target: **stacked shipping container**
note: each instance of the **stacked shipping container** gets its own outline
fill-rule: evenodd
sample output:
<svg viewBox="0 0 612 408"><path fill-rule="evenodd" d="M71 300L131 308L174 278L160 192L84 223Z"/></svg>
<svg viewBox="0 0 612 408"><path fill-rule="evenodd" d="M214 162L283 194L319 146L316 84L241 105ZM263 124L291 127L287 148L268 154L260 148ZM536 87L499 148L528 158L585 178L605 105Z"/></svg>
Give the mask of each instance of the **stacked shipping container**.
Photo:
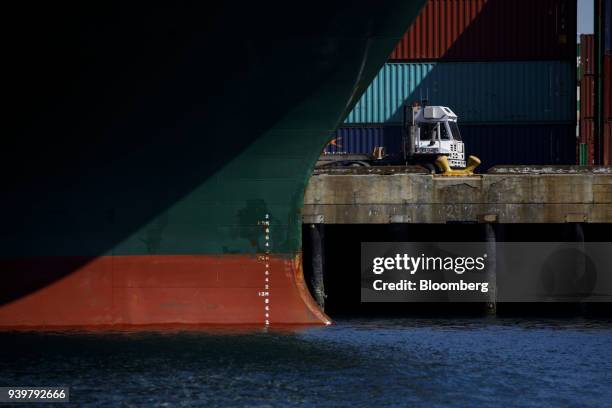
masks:
<svg viewBox="0 0 612 408"><path fill-rule="evenodd" d="M578 163L582 165L593 165L595 162L595 97L596 93L595 84L595 60L594 35L581 35L580 40L580 74L579 81L580 85L579 138L579 142L577 146Z"/></svg>
<svg viewBox="0 0 612 408"><path fill-rule="evenodd" d="M579 124L580 129L578 151L580 164L597 164L612 165L612 41L611 37L612 27L612 0L596 0L596 6L595 27L596 35L581 35L580 83L581 87L580 119Z"/></svg>
<svg viewBox="0 0 612 408"><path fill-rule="evenodd" d="M536 60L569 60L575 57L576 17L576 1L552 0L430 0L404 36L390 57L390 61L445 60L460 61L464 60L513 61Z"/></svg>
<svg viewBox="0 0 612 408"><path fill-rule="evenodd" d="M433 105L449 106L458 116L461 124L491 123L506 124L553 122L575 124L575 65L569 62L549 61L517 62L503 62L388 63L384 66L346 119L344 124L382 123L402 124L402 107L405 102L426 99Z"/></svg>
<svg viewBox="0 0 612 408"><path fill-rule="evenodd" d="M604 53L609 56L612 55L612 0L606 0L604 7L605 8L604 13L604 25L603 29L604 45Z"/></svg>
<svg viewBox="0 0 612 408"><path fill-rule="evenodd" d="M603 133L601 138L602 142L602 147L603 152L602 157L602 164L608 165L612 165L612 53L604 55L602 79L602 98L603 106L602 113Z"/></svg>
<svg viewBox="0 0 612 408"><path fill-rule="evenodd" d="M461 131L469 154L481 155L483 170L496 164L567 164L575 162L576 120L576 43L576 0L507 1L503 0L429 0L374 81L349 115L338 134L343 136L346 153L371 153L371 151L356 151L358 145L349 141L347 127L363 129L349 131L364 138L371 126L376 127L380 139L400 139L400 143L383 143L387 149L401 145L401 108L403 104L426 99L432 104L447 105L458 114ZM366 142L358 146L371 147Z"/></svg>
<svg viewBox="0 0 612 408"><path fill-rule="evenodd" d="M399 152L401 148L402 136L401 126L359 126L357 127L343 127L338 130L334 139L327 146L325 152L329 154L350 153L372 153L375 147L384 147L386 152Z"/></svg>
<svg viewBox="0 0 612 408"><path fill-rule="evenodd" d="M593 103L589 110L581 111L580 120L580 148L586 152L588 163L612 165L612 0L595 0L595 34L589 46L592 54L592 89L588 88L583 94L590 93Z"/></svg>
<svg viewBox="0 0 612 408"><path fill-rule="evenodd" d="M602 82L602 102L603 106L602 113L603 132L601 137L603 154L602 155L602 164L608 165L612 165L612 0L605 0L603 7L604 16L603 20L602 35L603 39L602 43L603 47Z"/></svg>

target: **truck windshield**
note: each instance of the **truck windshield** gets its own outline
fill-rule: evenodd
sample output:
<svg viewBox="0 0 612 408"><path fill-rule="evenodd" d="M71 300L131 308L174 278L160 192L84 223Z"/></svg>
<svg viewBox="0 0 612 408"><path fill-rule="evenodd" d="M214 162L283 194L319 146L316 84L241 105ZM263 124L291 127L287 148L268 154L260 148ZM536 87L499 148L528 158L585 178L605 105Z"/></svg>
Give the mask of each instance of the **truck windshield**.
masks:
<svg viewBox="0 0 612 408"><path fill-rule="evenodd" d="M449 126L453 136L454 140L459 141L461 141L462 140L458 126L456 122L449 122Z"/></svg>
<svg viewBox="0 0 612 408"><path fill-rule="evenodd" d="M440 132L441 140L449 140L451 139L450 135L447 130L446 124L444 123L440 123Z"/></svg>

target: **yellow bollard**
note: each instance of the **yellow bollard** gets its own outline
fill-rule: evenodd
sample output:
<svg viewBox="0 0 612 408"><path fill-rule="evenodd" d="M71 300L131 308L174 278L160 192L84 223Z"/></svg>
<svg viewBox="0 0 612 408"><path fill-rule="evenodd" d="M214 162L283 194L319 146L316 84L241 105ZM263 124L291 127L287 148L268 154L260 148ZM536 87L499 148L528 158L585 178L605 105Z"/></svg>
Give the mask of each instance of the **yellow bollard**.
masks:
<svg viewBox="0 0 612 408"><path fill-rule="evenodd" d="M474 174L475 169L481 162L477 157L473 156L468 156L467 166L465 169L455 170L450 167L447 156L442 155L437 158L435 162L441 171L440 175L445 176L470 176Z"/></svg>

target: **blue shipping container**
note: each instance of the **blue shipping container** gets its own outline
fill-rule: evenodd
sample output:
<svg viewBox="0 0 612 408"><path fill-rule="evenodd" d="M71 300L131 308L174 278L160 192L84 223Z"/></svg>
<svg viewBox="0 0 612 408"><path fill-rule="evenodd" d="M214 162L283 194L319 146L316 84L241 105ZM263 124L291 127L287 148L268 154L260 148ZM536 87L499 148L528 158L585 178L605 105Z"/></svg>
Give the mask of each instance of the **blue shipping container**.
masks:
<svg viewBox="0 0 612 408"><path fill-rule="evenodd" d="M504 123L508 124L545 122L550 123L576 123L575 91L576 75L574 63L557 61L536 61L532 62L482 62L448 63L386 63L346 119L345 124L398 124L402 122L402 104L427 99L429 104L448 106L459 116L460 123Z"/></svg>
<svg viewBox="0 0 612 408"><path fill-rule="evenodd" d="M605 15L604 20L604 46L606 54L612 54L612 0L606 0L604 7L604 11Z"/></svg>
<svg viewBox="0 0 612 408"><path fill-rule="evenodd" d="M461 135L466 147L467 154L479 157L482 163L478 171L483 172L487 169L498 164L510 165L514 164L559 165L576 164L576 131L573 125L517 125L505 126L460 126Z"/></svg>
<svg viewBox="0 0 612 408"><path fill-rule="evenodd" d="M576 158L576 143L575 128L571 125L459 125L460 130L468 155L474 155L480 158L482 163L477 171L482 172L495 165L502 164L575 164ZM375 146L384 146L387 154L401 154L402 131L400 126L379 127L357 127L341 128L337 131L339 146L328 146L325 151L329 153L371 154Z"/></svg>
<svg viewBox="0 0 612 408"><path fill-rule="evenodd" d="M383 146L386 153L394 153L401 152L402 131L401 126L374 126L372 127L351 127L339 128L336 132L334 139L327 145L324 151L325 154L338 154L342 153L357 154L372 154L375 147Z"/></svg>

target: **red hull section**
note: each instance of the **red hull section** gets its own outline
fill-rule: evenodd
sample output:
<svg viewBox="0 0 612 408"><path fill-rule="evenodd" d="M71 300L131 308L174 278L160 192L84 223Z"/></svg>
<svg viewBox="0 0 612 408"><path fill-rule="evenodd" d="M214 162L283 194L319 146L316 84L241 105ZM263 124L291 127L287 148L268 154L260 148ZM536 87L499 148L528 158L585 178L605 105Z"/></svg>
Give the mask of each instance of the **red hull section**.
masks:
<svg viewBox="0 0 612 408"><path fill-rule="evenodd" d="M8 286L16 288L27 286L32 277L43 281L47 275L51 283L0 307L0 327L93 326L191 324L242 324L267 326L266 319L270 325L301 324L327 324L331 321L320 310L310 295L303 279L300 256L270 255L266 263L265 256L231 255L160 255L156 256L106 256L89 259L83 258L21 258L1 261L3 276L20 281L8 282ZM55 271L65 269L67 263L75 267L75 272L54 281Z"/></svg>

